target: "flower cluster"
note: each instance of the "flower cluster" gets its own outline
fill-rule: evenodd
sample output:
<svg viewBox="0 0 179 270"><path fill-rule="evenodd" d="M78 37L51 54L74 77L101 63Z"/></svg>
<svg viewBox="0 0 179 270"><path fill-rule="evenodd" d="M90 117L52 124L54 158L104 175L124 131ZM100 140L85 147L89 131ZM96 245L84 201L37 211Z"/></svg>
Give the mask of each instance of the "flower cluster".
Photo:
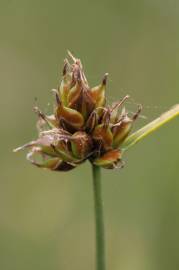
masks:
<svg viewBox="0 0 179 270"><path fill-rule="evenodd" d="M110 169L122 167L123 163L121 157L121 153L120 146L128 136L133 126L134 121L136 120L141 110L141 105L138 106L137 112L130 117L123 104L129 97L128 95L111 106L107 106L105 97L107 78L108 74L105 74L100 85L90 88L82 67L81 61L69 53L73 63L71 65L67 59L64 62L62 79L58 88L53 90L56 102L53 115L45 115L35 106L35 111L38 115L38 124L39 136L37 140L31 142L15 150L20 150L26 148L29 150L27 157L34 165L40 167L58 171L67 171L74 168L88 159L91 163L104 168Z"/></svg>

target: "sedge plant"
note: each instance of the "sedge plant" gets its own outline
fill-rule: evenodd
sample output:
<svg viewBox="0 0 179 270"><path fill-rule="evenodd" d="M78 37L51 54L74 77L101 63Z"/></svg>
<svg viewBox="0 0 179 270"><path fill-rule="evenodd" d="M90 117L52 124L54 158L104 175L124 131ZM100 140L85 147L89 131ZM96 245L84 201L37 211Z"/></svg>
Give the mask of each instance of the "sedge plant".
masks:
<svg viewBox="0 0 179 270"><path fill-rule="evenodd" d="M142 109L140 104L136 107L136 112L131 115L123 105L129 98L128 94L111 105L107 105L106 94L107 72L103 77L101 83L95 87L90 87L86 78L81 61L77 59L69 52L71 63L65 58L61 80L57 89L53 89L53 93L55 97L55 104L53 114L49 115L45 115L38 107L33 108L38 117L37 125L38 129L38 138L14 150L16 152L23 149L28 149L27 159L33 164L38 167L62 172L71 170L88 160L91 164L93 175L93 185L95 213L96 237L96 270L105 270L105 246L103 208L103 204L101 186L101 168L110 169L122 168L124 165L122 158L125 152L132 146L167 122L179 115L179 105L176 105L156 119L137 131L131 134L134 125Z"/></svg>

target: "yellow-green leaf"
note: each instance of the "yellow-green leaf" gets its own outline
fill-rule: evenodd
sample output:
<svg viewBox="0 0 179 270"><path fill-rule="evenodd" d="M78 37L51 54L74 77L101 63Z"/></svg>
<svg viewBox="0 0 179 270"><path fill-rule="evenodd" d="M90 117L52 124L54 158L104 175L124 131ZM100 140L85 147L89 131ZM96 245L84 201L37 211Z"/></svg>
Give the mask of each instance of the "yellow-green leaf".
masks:
<svg viewBox="0 0 179 270"><path fill-rule="evenodd" d="M171 120L177 116L179 116L179 104L177 104L169 110L161 115L161 116L151 122L137 131L132 134L128 137L126 139L121 146L121 148L124 152L125 151L132 146L141 140L148 135L156 130L163 125Z"/></svg>

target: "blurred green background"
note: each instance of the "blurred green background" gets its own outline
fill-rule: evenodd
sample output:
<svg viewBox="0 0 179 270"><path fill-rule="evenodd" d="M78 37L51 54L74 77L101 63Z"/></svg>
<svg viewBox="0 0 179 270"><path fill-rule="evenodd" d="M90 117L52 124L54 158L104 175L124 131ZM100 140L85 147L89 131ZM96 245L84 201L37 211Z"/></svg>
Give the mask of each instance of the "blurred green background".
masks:
<svg viewBox="0 0 179 270"><path fill-rule="evenodd" d="M178 78L179 68L179 0L143 0L78 1L0 0L0 66L1 74L0 85L1 93L0 106L1 128L0 213L0 270L95 270L94 228L92 183L90 165L87 163L68 173L58 173L40 170L26 162L24 152L16 154L12 153L12 149L36 137L36 117L32 111L36 99L39 106L46 112L50 112L53 104L53 98L50 90L57 86L67 49L71 50L75 55L81 58L91 85L98 84L105 72L110 73L107 93L109 104L128 93L132 97L128 105L129 110L136 111L136 103L143 103L143 115L136 124L139 128L179 102L179 82ZM126 165L123 170L102 170L105 213L107 252L107 269L116 270L170 270L179 269L179 175L178 171L179 161L179 121L177 118L130 150L125 156Z"/></svg>

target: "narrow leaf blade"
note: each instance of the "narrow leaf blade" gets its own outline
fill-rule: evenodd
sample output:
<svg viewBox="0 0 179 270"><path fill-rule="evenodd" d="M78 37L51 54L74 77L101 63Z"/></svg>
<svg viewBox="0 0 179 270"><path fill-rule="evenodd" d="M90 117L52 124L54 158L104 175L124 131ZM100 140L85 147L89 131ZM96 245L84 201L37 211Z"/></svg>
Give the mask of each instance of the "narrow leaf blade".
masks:
<svg viewBox="0 0 179 270"><path fill-rule="evenodd" d="M177 104L169 110L161 115L161 116L151 122L143 127L126 138L126 139L121 146L122 150L122 151L126 151L129 148L134 145L145 137L159 128L163 125L179 115L179 104Z"/></svg>

